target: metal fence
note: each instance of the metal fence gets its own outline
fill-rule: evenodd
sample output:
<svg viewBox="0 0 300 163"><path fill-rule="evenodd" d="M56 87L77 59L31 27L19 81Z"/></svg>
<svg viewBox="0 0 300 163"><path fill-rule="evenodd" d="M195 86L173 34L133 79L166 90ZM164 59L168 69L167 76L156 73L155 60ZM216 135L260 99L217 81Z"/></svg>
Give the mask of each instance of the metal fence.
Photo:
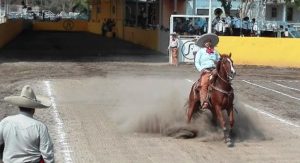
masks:
<svg viewBox="0 0 300 163"><path fill-rule="evenodd" d="M0 24L5 23L6 22L5 11L0 9Z"/></svg>
<svg viewBox="0 0 300 163"><path fill-rule="evenodd" d="M6 18L4 16L2 17L1 15L0 20L0 24L5 23L6 22Z"/></svg>

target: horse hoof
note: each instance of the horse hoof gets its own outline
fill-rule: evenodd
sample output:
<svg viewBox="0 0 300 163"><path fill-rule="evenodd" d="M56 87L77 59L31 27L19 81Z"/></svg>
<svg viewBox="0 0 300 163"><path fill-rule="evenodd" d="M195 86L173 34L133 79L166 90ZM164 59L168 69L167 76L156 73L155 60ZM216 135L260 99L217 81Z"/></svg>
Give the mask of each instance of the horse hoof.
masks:
<svg viewBox="0 0 300 163"><path fill-rule="evenodd" d="M233 147L234 145L232 141L226 143L227 147Z"/></svg>
<svg viewBox="0 0 300 163"><path fill-rule="evenodd" d="M225 142L228 148L229 147L233 147L234 145L231 139L230 138L226 138L225 141Z"/></svg>

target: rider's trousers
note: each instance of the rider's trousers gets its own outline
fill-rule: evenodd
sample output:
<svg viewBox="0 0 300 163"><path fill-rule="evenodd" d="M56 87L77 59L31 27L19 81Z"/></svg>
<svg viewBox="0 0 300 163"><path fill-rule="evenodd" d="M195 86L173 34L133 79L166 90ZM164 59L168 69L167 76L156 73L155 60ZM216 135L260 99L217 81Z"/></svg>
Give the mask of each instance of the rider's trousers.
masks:
<svg viewBox="0 0 300 163"><path fill-rule="evenodd" d="M211 73L209 72L204 71L202 74L200 84L200 98L201 104L202 106L205 100L207 103L207 96L208 92L209 80Z"/></svg>

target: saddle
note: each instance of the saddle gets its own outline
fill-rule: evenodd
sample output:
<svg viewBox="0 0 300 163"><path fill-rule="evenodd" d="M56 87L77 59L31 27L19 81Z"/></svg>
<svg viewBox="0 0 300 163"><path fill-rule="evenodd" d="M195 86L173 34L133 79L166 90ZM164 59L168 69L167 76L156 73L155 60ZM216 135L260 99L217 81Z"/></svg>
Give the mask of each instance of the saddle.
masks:
<svg viewBox="0 0 300 163"><path fill-rule="evenodd" d="M210 103L212 87L211 86L216 80L217 73L213 72L215 71L210 71L211 73L209 80L208 87L207 100L208 104L208 108L212 107L211 106L211 101ZM196 97L200 100L200 90L201 76L195 83L194 91L195 95L194 97ZM202 105L202 101L200 101L200 105L201 103Z"/></svg>

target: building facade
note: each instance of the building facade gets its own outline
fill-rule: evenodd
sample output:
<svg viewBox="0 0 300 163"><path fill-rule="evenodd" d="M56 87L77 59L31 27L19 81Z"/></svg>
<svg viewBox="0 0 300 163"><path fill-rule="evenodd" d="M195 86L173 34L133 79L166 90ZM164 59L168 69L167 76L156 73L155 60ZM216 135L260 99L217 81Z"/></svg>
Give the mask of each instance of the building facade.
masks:
<svg viewBox="0 0 300 163"><path fill-rule="evenodd" d="M273 28L269 26L279 25L278 26L286 24L290 24L296 27L300 28L300 11L297 7L290 5L286 4L285 0L254 0L248 3L244 3L240 0L232 0L231 16L235 16L237 12L238 13L244 12L241 15L242 18L248 16L250 19L255 18L259 22L261 26L266 26L260 28ZM194 14L203 15L208 14L208 10L209 2L208 0L197 0L188 2L187 9L187 14ZM221 8L221 2L216 0L212 0L212 9ZM193 6L196 6L194 10Z"/></svg>

